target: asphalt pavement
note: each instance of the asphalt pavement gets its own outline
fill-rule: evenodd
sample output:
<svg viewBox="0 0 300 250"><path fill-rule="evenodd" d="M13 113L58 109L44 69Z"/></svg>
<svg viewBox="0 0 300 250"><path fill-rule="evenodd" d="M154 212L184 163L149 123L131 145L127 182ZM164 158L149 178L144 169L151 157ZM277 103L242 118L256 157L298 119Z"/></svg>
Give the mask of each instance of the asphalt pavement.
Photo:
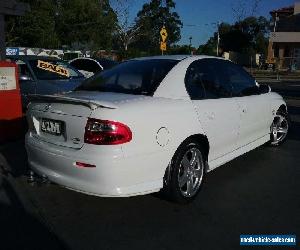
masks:
<svg viewBox="0 0 300 250"><path fill-rule="evenodd" d="M152 249L196 249L264 249L259 247L239 247L239 234L296 234L298 247L300 234L300 149L300 82L281 83L275 82L270 84L273 90L279 92L285 96L292 119L292 125L288 139L285 144L277 148L262 146L242 156L207 174L204 186L200 194L194 202L186 206L178 205L166 201L156 194L127 198L101 198L78 193L53 184L30 186L23 175L26 169L26 153L22 141L8 143L0 147L0 167L2 164L2 173L0 179L0 231L1 238L0 249L119 249ZM266 249L294 249L269 247Z"/></svg>

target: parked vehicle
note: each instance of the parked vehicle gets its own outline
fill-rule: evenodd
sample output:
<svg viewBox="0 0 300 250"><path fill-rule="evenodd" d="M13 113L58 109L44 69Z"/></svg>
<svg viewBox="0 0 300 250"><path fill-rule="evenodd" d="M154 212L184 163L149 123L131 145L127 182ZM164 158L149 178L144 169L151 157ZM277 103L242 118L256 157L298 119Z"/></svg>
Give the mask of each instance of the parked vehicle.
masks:
<svg viewBox="0 0 300 250"><path fill-rule="evenodd" d="M71 60L69 63L72 66L78 70L88 78L89 77L95 74L104 70L109 69L117 65L118 63L112 60L107 59L89 58L85 57L82 57Z"/></svg>
<svg viewBox="0 0 300 250"><path fill-rule="evenodd" d="M67 63L59 59L52 57L30 56L9 56L8 58L14 61L18 64L19 72L19 78L20 86L22 97L22 101L23 109L25 109L29 101L28 95L33 94L54 94L66 92L73 90L82 82L85 78L81 73Z"/></svg>
<svg viewBox="0 0 300 250"><path fill-rule="evenodd" d="M205 173L267 142L274 146L280 145L286 138L289 128L286 104L281 96L272 92L268 85L260 85L241 67L229 61L219 58L204 56L160 56L130 60L85 80L74 92L56 96L37 96L28 109L29 130L26 136L26 144L29 164L32 170L39 175L47 176L51 181L71 189L100 196L128 196L145 194L163 190L172 200L182 203L189 202L195 198L204 181Z"/></svg>

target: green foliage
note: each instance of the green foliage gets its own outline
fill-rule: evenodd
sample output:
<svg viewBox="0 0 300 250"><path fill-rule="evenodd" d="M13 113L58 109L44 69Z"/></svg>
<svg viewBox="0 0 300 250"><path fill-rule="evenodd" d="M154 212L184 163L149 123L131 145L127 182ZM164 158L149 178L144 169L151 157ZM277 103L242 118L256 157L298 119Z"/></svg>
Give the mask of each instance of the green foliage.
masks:
<svg viewBox="0 0 300 250"><path fill-rule="evenodd" d="M56 48L66 45L69 47L79 49L106 49L112 47L112 36L116 23L116 17L113 11L110 7L108 0L98 1L100 0L66 0L62 1L58 0L27 0L31 7L31 11L22 17L10 17L8 21L7 46L24 46L33 47Z"/></svg>
<svg viewBox="0 0 300 250"><path fill-rule="evenodd" d="M219 27L220 39L220 51L234 51L244 53L258 53L265 54L268 46L268 41L267 36L269 32L269 22L266 18L262 17L248 17L243 20L239 21L232 25L225 23L221 23ZM208 41L206 44L200 46L198 50L199 53L211 55L216 55L217 39L217 32L215 32L213 36Z"/></svg>
<svg viewBox="0 0 300 250"><path fill-rule="evenodd" d="M160 33L159 33L164 24L168 33L167 43L170 46L179 41L181 37L180 32L182 25L180 18L177 12L173 11L175 8L175 2L172 0L166 0L166 2L161 0L151 0L150 3L143 4L142 10L138 12L136 21L136 25L140 28L139 32L139 36L137 40L134 45L137 48L144 50L147 48L147 50L150 54L159 52ZM164 7L162 4L165 2Z"/></svg>
<svg viewBox="0 0 300 250"><path fill-rule="evenodd" d="M59 46L59 40L55 31L55 21L53 16L53 10L54 6L53 1L49 0L44 1L25 1L30 3L31 7L31 12L28 12L25 16L21 17L8 17L7 26L7 37L6 41L8 46L23 46L40 47L45 44L50 48Z"/></svg>
<svg viewBox="0 0 300 250"><path fill-rule="evenodd" d="M216 39L213 37L211 37L206 44L202 45L200 45L197 51L197 54L204 55L209 55L214 56L216 55L217 39Z"/></svg>
<svg viewBox="0 0 300 250"><path fill-rule="evenodd" d="M81 0L66 0L61 2L61 6L57 9L57 31L63 44L69 44L80 49L108 49L112 47L112 34L116 24L116 17L109 5L108 1L103 1L102 5L96 0L91 0L87 1Z"/></svg>
<svg viewBox="0 0 300 250"><path fill-rule="evenodd" d="M167 54L180 55L186 55L191 54L191 47L189 45L185 45L179 46L181 45L176 45L171 47L170 47L168 52L167 53Z"/></svg>

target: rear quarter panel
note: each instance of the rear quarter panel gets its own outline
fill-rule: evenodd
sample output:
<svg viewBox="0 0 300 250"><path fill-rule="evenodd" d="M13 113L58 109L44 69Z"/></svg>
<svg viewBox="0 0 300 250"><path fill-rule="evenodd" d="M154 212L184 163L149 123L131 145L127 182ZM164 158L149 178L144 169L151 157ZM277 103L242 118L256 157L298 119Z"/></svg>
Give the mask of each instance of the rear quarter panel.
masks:
<svg viewBox="0 0 300 250"><path fill-rule="evenodd" d="M116 109L98 109L92 113L91 117L99 119L117 121L125 124L131 129L133 136L132 141L122 145L123 154L127 161L134 165L137 165L137 169L139 176L144 176L141 179L159 179L163 177L166 169L176 150L183 141L188 137L194 134L204 133L197 118L196 113L190 100L178 100L154 97L153 98L139 99L125 103L119 104L120 108ZM163 146L159 145L157 139L158 131L162 128L164 128L167 143Z"/></svg>

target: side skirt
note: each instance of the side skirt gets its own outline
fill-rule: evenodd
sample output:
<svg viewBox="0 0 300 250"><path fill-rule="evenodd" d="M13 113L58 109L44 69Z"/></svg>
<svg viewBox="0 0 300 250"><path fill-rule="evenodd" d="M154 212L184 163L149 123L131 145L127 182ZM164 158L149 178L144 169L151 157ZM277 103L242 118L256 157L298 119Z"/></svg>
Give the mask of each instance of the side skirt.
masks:
<svg viewBox="0 0 300 250"><path fill-rule="evenodd" d="M209 167L207 172L208 172L230 161L237 157L246 153L264 144L270 140L270 135L268 134L260 138L255 141L250 143L231 152L223 156L212 161L208 162Z"/></svg>

